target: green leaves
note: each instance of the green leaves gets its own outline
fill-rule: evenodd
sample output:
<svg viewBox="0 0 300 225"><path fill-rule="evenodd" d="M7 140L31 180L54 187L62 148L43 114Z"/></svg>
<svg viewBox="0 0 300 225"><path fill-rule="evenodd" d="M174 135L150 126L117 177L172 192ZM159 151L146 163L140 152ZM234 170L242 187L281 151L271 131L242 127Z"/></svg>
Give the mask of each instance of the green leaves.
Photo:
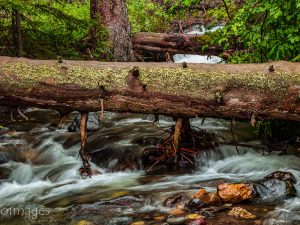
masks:
<svg viewBox="0 0 300 225"><path fill-rule="evenodd" d="M214 43L240 51L235 54L231 59L232 62L250 62L261 62L271 60L286 60L299 61L300 43L299 31L300 25L300 16L299 11L295 8L300 7L299 0L282 1L280 0L248 0L242 8L236 13L234 18L222 30L217 33Z"/></svg>
<svg viewBox="0 0 300 225"><path fill-rule="evenodd" d="M6 17L0 18L0 54L14 55L14 47L9 45L9 43L13 43L12 26L11 28L12 20L11 14L13 9L18 9L21 15L21 25L24 47L25 56L32 58L55 58L60 54L63 58L80 59L85 56L90 57L87 49L89 46L85 39L89 36L90 28L96 23L90 19L90 11L88 2L84 4L73 1L56 0L51 1L47 0L0 0L0 6L1 12L5 12ZM106 42L105 35L99 35L99 40L96 40L97 44L97 47L103 50ZM99 33L106 32L104 28L99 28ZM98 49L97 49L97 52L102 52ZM98 58L95 54L94 58Z"/></svg>
<svg viewBox="0 0 300 225"><path fill-rule="evenodd" d="M155 3L150 0L129 0L128 3L129 18L131 25L131 33L136 34L134 33L141 32L165 32L169 28L172 17L172 15L167 13L163 7Z"/></svg>

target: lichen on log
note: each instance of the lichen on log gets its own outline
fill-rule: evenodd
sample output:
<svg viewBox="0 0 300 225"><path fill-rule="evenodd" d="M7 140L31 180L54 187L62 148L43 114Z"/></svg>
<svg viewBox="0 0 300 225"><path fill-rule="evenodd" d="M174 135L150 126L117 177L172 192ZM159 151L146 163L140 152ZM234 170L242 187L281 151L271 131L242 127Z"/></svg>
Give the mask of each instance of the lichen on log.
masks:
<svg viewBox="0 0 300 225"><path fill-rule="evenodd" d="M29 105L69 110L91 111L100 109L100 98L105 101L105 109L109 111L113 110L144 113L156 113L179 117L193 117L198 116L249 119L253 113L259 118L271 118L300 120L300 64L281 61L262 64L247 64L237 65L221 64L211 65L189 64L187 69L180 65L167 63L112 63L73 61L64 60L64 64L49 60L45 61L0 57L0 105L8 104L17 105ZM134 88L128 84L128 78L133 68L138 71L137 82L141 88ZM275 71L268 71L272 64Z"/></svg>

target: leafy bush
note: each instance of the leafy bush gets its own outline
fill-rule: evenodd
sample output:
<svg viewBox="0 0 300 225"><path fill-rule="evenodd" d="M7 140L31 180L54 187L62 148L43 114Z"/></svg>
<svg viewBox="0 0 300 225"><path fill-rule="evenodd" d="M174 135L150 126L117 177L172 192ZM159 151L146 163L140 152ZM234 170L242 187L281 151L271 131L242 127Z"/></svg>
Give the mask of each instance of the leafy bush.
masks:
<svg viewBox="0 0 300 225"><path fill-rule="evenodd" d="M300 2L296 0L285 1L277 0L248 0L245 4L235 15L235 17L221 30L218 32L214 42L226 48L234 48L242 51L238 51L231 59L231 62L237 63L244 62L264 62L270 60L283 60L300 61L300 35L300 16L299 12L300 8Z"/></svg>
<svg viewBox="0 0 300 225"><path fill-rule="evenodd" d="M138 32L164 32L168 30L170 23L172 19L172 15L167 13L163 7L158 4L154 3L150 0L128 0L128 10L129 18L131 25L131 32L134 34Z"/></svg>
<svg viewBox="0 0 300 225"><path fill-rule="evenodd" d="M5 1L0 1L0 11L3 15L1 18L0 28L2 31L0 34L0 43L3 43L0 47L1 54L15 56L15 47L13 44L12 14L13 10L19 10L21 17L21 26L24 45L23 49L25 57L40 58L55 58L59 55L66 58L78 59L85 56L88 45L84 40L89 34L90 28L96 24L90 20L89 5L88 3L77 3L79 2L68 3L68 1L62 1L58 0L54 1L40 0L27 1L21 0L7 0ZM105 38L99 39L97 48L102 49L106 46ZM104 36L106 31L103 29L99 31L99 37Z"/></svg>

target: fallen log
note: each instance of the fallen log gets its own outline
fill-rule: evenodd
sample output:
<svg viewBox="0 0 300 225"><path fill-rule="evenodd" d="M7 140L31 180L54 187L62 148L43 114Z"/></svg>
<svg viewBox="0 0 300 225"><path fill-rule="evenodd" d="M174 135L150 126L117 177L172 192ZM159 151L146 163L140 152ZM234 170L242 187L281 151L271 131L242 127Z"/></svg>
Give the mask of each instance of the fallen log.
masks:
<svg viewBox="0 0 300 225"><path fill-rule="evenodd" d="M62 63L52 60L35 60L0 57L0 106L16 107L23 106L33 106L43 108L51 108L64 113L75 111L85 112L102 110L124 112L167 115L178 118L201 117L233 118L242 120L259 119L283 119L300 121L300 63L292 63L283 61L260 64L242 64L238 65L220 64L211 65L199 64L187 64L187 68L182 68L182 65L167 63L114 63L71 61L66 60Z"/></svg>
<svg viewBox="0 0 300 225"><path fill-rule="evenodd" d="M154 52L176 54L181 53L186 54L190 53L195 54L201 54L218 55L222 53L224 49L214 46L208 46L209 42L209 36L205 35L187 34L182 34L178 33L172 34L163 33L141 32L135 35L133 39L133 45L134 49L138 51L149 52Z"/></svg>

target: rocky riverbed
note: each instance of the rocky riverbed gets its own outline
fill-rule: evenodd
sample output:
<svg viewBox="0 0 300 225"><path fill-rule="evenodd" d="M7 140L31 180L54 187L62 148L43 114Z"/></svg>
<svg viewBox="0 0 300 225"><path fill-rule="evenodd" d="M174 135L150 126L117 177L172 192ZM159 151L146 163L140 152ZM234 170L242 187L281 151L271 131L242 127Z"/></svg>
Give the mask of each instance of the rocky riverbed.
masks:
<svg viewBox="0 0 300 225"><path fill-rule="evenodd" d="M93 172L92 178L82 179L78 173L81 163L78 153L80 146L78 133L70 131L76 131L76 124L72 123L73 129L69 131L69 126L77 115L73 114L61 130L52 126L60 119L55 111L31 109L24 112L30 120L10 121L9 115L0 121L6 128L1 129L0 136L0 194L1 224L68 224L72 225L123 224L141 225L146 224L187 224L191 225L214 224L299 224L300 200L299 195L300 161L296 155L279 155L276 151L267 156L253 149L240 147L238 156L235 146L221 145L220 150L198 155L196 168L191 170L169 171L157 171L153 173L146 173L143 169L141 156L145 147L154 146L160 138L164 137L164 133L173 123L171 118L160 117L160 123L155 125L153 116L107 113L102 124L90 131L88 140ZM202 119L192 119L192 125L215 133L219 141L231 141L230 121L208 119L202 124ZM249 123L237 123L234 128L238 142L253 145L259 144Z"/></svg>

